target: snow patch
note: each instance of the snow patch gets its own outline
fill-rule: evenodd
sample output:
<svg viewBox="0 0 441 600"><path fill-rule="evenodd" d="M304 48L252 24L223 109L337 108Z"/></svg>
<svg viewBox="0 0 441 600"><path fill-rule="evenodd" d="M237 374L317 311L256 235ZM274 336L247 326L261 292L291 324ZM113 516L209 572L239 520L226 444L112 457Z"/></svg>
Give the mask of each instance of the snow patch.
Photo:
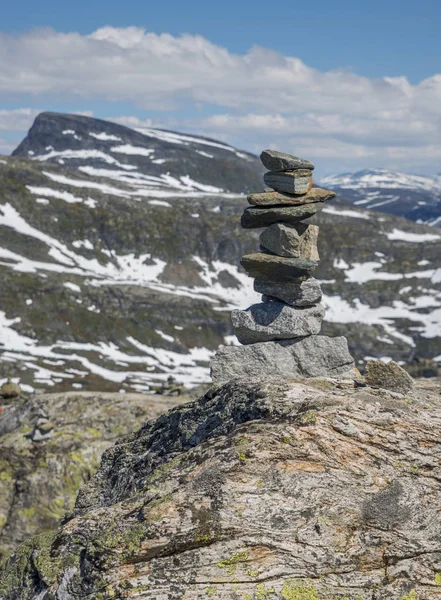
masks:
<svg viewBox="0 0 441 600"><path fill-rule="evenodd" d="M394 228L393 231L385 234L389 240L396 241L396 240L414 243L428 242L441 240L441 236L439 235L427 233L418 234L418 233L407 232Z"/></svg>
<svg viewBox="0 0 441 600"><path fill-rule="evenodd" d="M71 282L64 282L64 287L76 292L81 293L81 287Z"/></svg>
<svg viewBox="0 0 441 600"><path fill-rule="evenodd" d="M69 192L51 188L42 187L38 187L27 185L26 187L31 193L35 195L39 195L52 198L60 199L68 203L82 203L84 198L77 197ZM43 201L39 203L44 203Z"/></svg>
<svg viewBox="0 0 441 600"><path fill-rule="evenodd" d="M354 218L365 219L369 220L370 216L365 213L355 211L348 209L336 209L338 208L328 206L324 208L322 212L335 215Z"/></svg>
<svg viewBox="0 0 441 600"><path fill-rule="evenodd" d="M129 144L125 144L123 145L115 146L110 149L111 152L121 153L129 155L133 155L148 156L152 155L156 151L153 149L148 149L141 147L136 147Z"/></svg>
<svg viewBox="0 0 441 600"><path fill-rule="evenodd" d="M97 134L92 132L89 132L89 136L93 137L101 141L121 141L121 138L118 137L114 135L105 133L106 132L101 132Z"/></svg>

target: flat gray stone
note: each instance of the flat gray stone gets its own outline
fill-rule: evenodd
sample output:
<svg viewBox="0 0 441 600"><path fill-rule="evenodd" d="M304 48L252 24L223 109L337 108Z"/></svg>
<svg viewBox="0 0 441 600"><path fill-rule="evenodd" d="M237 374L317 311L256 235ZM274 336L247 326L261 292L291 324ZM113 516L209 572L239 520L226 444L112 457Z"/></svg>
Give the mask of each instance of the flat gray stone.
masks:
<svg viewBox="0 0 441 600"><path fill-rule="evenodd" d="M269 281L262 279L255 279L254 284L254 290L258 293L262 294L270 301L277 300L285 302L290 305L299 307L310 306L320 303L322 296L322 291L319 283L315 278L311 277L307 279L299 279L289 283L284 283Z"/></svg>
<svg viewBox="0 0 441 600"><path fill-rule="evenodd" d="M232 310L231 319L235 333L240 343L247 344L275 340L296 338L319 334L325 311L323 305L301 308L293 307L281 302L271 302L255 304L245 310Z"/></svg>
<svg viewBox="0 0 441 600"><path fill-rule="evenodd" d="M285 171L270 171L264 174L264 183L268 186L276 191L292 194L306 194L312 187L312 170L303 170Z"/></svg>
<svg viewBox="0 0 441 600"><path fill-rule="evenodd" d="M297 205L306 204L317 202L325 202L335 197L336 193L332 191L319 188L311 188L306 194L296 195L283 193L271 190L267 190L263 192L250 194L246 197L250 205L257 206Z"/></svg>
<svg viewBox="0 0 441 600"><path fill-rule="evenodd" d="M301 277L309 277L314 270L318 266L318 262L305 258L286 258L261 252L243 256L240 262L250 277L279 282L291 282Z"/></svg>
<svg viewBox="0 0 441 600"><path fill-rule="evenodd" d="M313 216L324 208L325 202L317 202L296 206L251 207L246 208L241 218L241 226L246 229L258 228L265 227L274 223L279 222L295 224L301 221L309 218Z"/></svg>
<svg viewBox="0 0 441 600"><path fill-rule="evenodd" d="M268 250L278 256L295 258L302 257L316 261L320 260L317 246L319 230L318 226L303 223L293 224L276 223L266 228L260 235L260 242L264 249Z"/></svg>
<svg viewBox="0 0 441 600"><path fill-rule="evenodd" d="M306 169L313 170L314 166L310 161L288 154L279 152L275 150L268 149L261 152L260 158L263 165L270 171L282 171L296 169Z"/></svg>
<svg viewBox="0 0 441 600"><path fill-rule="evenodd" d="M225 383L234 378L241 377L247 378L276 376L285 377L337 377L345 374L354 367L354 361L349 352L346 337L340 337L332 338L320 335L314 335L300 340L288 340L276 342L265 342L244 346L221 346L211 361L211 376L214 383L219 384Z"/></svg>

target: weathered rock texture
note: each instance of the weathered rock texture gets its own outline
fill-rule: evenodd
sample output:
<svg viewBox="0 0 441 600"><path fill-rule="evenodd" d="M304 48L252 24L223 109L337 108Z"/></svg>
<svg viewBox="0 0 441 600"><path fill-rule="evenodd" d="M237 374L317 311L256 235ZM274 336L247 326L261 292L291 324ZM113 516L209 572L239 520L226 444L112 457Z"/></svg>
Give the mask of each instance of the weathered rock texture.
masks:
<svg viewBox="0 0 441 600"><path fill-rule="evenodd" d="M15 549L17 545L32 535L55 528L64 514L72 509L79 489L98 468L102 453L120 437L137 428L145 419L159 416L163 412L188 398L182 397L175 398L156 395L72 392L59 394L48 394L11 400L0 404L0 562Z"/></svg>
<svg viewBox="0 0 441 600"><path fill-rule="evenodd" d="M441 503L439 433L441 425L441 403L438 389L417 389L410 399L372 388L338 390L328 380L312 381L307 385L280 380L234 382L211 391L198 401L178 408L145 426L105 453L100 470L80 492L74 517L57 530L24 543L0 572L0 599L7 600L53 600L134 598L142 600L202 600L213 598L236 600L439 600L441 596Z"/></svg>

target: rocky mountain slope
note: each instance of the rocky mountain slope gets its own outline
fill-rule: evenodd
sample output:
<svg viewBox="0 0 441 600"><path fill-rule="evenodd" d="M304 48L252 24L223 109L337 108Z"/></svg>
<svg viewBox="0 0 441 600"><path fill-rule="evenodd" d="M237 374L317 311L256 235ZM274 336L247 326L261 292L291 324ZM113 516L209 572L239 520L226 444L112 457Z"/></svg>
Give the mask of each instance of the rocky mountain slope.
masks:
<svg viewBox="0 0 441 600"><path fill-rule="evenodd" d="M97 470L103 452L119 438L137 429L144 420L154 418L181 402L190 400L188 396L171 397L155 395L70 392L63 394L45 394L0 402L0 562L15 549L17 545L33 535L56 528L65 513L72 510L79 489Z"/></svg>
<svg viewBox="0 0 441 600"><path fill-rule="evenodd" d="M365 208L405 217L418 222L441 227L441 176L427 177L379 169L374 169L325 177L321 181L322 185L336 191L342 202Z"/></svg>
<svg viewBox="0 0 441 600"><path fill-rule="evenodd" d="M150 422L106 452L98 473L81 489L74 514L59 529L25 542L0 572L0 596L1 600L71 600L75 598L164 600L203 600L211 598L242 600L441 600L440 504L438 431L441 426L441 401L437 385L425 383L408 396L373 388L342 389L325 380L298 383L280 378L276 381L236 381L212 390L195 403L186 404Z"/></svg>
<svg viewBox="0 0 441 600"><path fill-rule="evenodd" d="M207 159L218 172L229 156L241 174L242 189L262 190L260 167L230 149L215 149L224 154L210 159L199 154L196 142L159 142L164 153L178 147L186 167L179 161L172 177L164 168L152 184L150 155L122 154L118 161L130 169L114 165L110 149L96 161L89 155L66 158L72 151L60 145L95 141L139 148L155 144L155 139L133 131L133 140L120 125L77 117L75 129L66 116L44 115L36 122L37 131L46 126L53 150L47 150L32 133L19 148L33 158L1 157L0 165L0 381L8 376L20 377L26 389L136 391L146 391L173 375L178 381L192 386L209 379L208 361L221 343L235 343L228 314L232 308L249 306L258 296L252 291L252 283L239 266L240 256L258 249L258 232L241 230L239 222L246 198L232 191L202 191L194 186L196 172ZM327 317L323 332L330 335L346 335L357 361L369 357L389 357L410 363L415 357L441 360L441 234L436 229L385 214L356 209L332 202L315 221L322 226L318 243L322 262L317 273L326 295ZM254 164L253 177L245 177ZM223 189L235 189L223 181ZM198 179L206 187L208 179Z"/></svg>

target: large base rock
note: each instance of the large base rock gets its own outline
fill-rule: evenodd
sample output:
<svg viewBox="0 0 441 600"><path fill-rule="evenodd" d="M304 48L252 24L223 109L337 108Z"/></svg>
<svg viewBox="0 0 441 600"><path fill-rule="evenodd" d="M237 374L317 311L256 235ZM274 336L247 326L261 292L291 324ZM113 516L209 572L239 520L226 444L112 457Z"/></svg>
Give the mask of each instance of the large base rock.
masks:
<svg viewBox="0 0 441 600"><path fill-rule="evenodd" d="M354 361L349 352L346 337L331 337L317 335L298 340L259 343L246 346L221 346L211 361L211 375L214 383L223 383L238 377L272 376L293 377L333 377L345 374L354 367Z"/></svg>
<svg viewBox="0 0 441 600"><path fill-rule="evenodd" d="M57 529L25 543L0 570L0 599L5 600L424 600L441 600L441 555L440 551L441 461L438 440L441 418L439 389L416 389L409 399L401 399L385 391L365 388L347 390L335 389L331 384L318 390L314 381L294 384L280 378L236 381L211 390L198 401L184 405L148 423L106 453L98 473L83 487L77 502L76 516Z"/></svg>
<svg viewBox="0 0 441 600"><path fill-rule="evenodd" d="M324 307L320 305L303 308L296 308L280 302L274 301L265 303L255 304L245 310L232 310L231 319L235 333L240 343L245 344L275 340L296 338L319 334L324 315Z"/></svg>

